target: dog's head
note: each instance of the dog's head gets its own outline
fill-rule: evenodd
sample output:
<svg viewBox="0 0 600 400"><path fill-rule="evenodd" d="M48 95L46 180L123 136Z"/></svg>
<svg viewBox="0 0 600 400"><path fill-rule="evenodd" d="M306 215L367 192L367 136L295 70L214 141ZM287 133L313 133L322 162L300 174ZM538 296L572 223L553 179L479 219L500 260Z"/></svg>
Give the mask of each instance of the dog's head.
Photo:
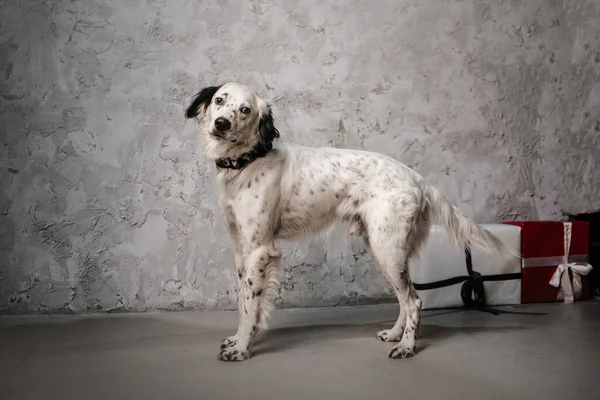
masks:
<svg viewBox="0 0 600 400"><path fill-rule="evenodd" d="M236 83L228 83L220 86L212 86L204 88L194 97L185 114L187 118L197 118L203 129L203 133L214 156L227 156L246 151L257 146L261 146L266 150L270 150L275 139L279 137L279 133L274 125L271 107L249 87Z"/></svg>

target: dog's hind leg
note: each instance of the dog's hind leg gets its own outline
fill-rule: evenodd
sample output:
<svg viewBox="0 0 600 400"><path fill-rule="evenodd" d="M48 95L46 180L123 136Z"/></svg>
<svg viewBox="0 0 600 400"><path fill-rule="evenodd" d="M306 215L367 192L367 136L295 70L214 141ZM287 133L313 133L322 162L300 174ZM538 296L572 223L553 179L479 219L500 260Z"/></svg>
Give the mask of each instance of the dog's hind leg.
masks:
<svg viewBox="0 0 600 400"><path fill-rule="evenodd" d="M399 344L395 345L389 353L389 358L407 358L415 355L417 337L420 325L420 309L421 303L412 285L408 276L408 263L399 263L392 267L390 282L396 287L401 306L406 308L406 312L405 327Z"/></svg>
<svg viewBox="0 0 600 400"><path fill-rule="evenodd" d="M403 215L399 216L392 214L385 215L381 214L367 222L369 238L365 240L368 244L373 257L383 270L384 275L391 284L398 299L400 309L398 319L391 329L381 331L377 333L377 339L385 341L400 341L389 353L390 358L406 358L414 355L416 347L416 341L420 324L420 316L421 302L409 278L408 263L421 245L423 228L428 228L428 223L419 221L420 213L412 213L405 209Z"/></svg>
<svg viewBox="0 0 600 400"><path fill-rule="evenodd" d="M384 249L371 245L372 252L380 264L384 271L384 275L393 287L399 302L400 309L398 319L392 328L387 330L383 330L377 333L377 339L384 341L400 341L400 343L393 348L389 355L392 358L405 358L413 355L416 347L416 338L420 322L420 301L413 288L408 275L408 258L405 250L400 248L388 249Z"/></svg>
<svg viewBox="0 0 600 400"><path fill-rule="evenodd" d="M392 279L388 275L388 270L382 266L371 248L368 237L365 235L363 238L365 247L371 256L380 266L384 276L392 285L399 302L399 315L394 325L391 329L385 329L377 332L376 337L378 340L388 342L397 342L401 340L404 332L406 321L405 307L403 307L400 297L400 294L396 288L392 283Z"/></svg>
<svg viewBox="0 0 600 400"><path fill-rule="evenodd" d="M389 249L382 249L372 245L372 250L384 271L384 275L392 285L398 299L400 310L398 319L391 329L381 331L377 333L377 339L385 341L401 341L392 350L388 355L392 358L406 358L414 355L416 344L416 339L420 323L420 301L410 281L408 271L408 257L405 249L399 248Z"/></svg>

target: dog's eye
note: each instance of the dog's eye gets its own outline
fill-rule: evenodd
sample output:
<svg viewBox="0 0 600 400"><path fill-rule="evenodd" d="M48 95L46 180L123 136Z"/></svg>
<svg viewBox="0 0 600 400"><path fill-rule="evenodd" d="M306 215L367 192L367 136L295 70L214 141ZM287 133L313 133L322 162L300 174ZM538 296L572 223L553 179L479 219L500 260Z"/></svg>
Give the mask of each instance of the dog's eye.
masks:
<svg viewBox="0 0 600 400"><path fill-rule="evenodd" d="M247 107L242 107L240 111L244 114L249 114L251 110Z"/></svg>
<svg viewBox="0 0 600 400"><path fill-rule="evenodd" d="M223 103L223 99L221 97L217 97L216 99L215 97L215 104L220 105Z"/></svg>

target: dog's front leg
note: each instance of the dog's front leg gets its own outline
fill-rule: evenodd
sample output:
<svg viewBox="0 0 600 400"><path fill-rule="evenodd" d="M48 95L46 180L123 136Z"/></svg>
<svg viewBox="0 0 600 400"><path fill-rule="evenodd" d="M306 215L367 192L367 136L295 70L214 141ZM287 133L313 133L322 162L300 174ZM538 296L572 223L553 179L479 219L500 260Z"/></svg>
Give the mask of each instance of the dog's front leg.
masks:
<svg viewBox="0 0 600 400"><path fill-rule="evenodd" d="M266 328L266 321L272 305L273 289L270 283L275 280L281 254L271 245L257 246L246 252L243 261L244 267L240 276L238 272L238 285L239 314L238 331L234 336L223 341L218 359L225 361L241 361L250 357L255 338L260 332Z"/></svg>
<svg viewBox="0 0 600 400"><path fill-rule="evenodd" d="M244 273L245 269L244 260L241 250L236 250L235 257L235 262L237 278L237 286L238 308L238 328L236 334L232 336L226 338L221 341L221 349L227 348L237 344L238 339L238 335L240 331L243 324L242 321L245 315L243 311L244 303L245 292L244 281Z"/></svg>

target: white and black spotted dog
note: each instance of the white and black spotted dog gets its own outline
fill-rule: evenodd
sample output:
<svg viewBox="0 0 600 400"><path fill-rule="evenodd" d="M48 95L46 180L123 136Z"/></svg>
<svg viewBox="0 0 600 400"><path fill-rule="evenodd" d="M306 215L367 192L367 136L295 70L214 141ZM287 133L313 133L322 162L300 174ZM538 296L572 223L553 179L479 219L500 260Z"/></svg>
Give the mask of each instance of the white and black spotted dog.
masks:
<svg viewBox="0 0 600 400"><path fill-rule="evenodd" d="M349 234L361 236L369 252L393 287L400 305L399 317L392 328L377 333L377 339L389 342L400 342L390 350L389 357L404 358L414 356L420 320L421 302L409 278L408 263L416 255L426 239L432 218L437 218L458 247L472 246L502 252L506 250L499 239L477 225L452 206L439 191L426 183L422 177L398 161L378 153L336 148L313 148L274 142L279 136L270 106L250 88L236 83L203 88L193 99L186 112L186 118L194 118L198 121L206 155L216 163L220 195L220 205L233 243L238 280L239 323L236 334L223 340L218 358L227 362L249 359L256 337L267 328L267 319L277 295L281 253L275 246L275 240L320 233L336 222L349 223Z"/></svg>

